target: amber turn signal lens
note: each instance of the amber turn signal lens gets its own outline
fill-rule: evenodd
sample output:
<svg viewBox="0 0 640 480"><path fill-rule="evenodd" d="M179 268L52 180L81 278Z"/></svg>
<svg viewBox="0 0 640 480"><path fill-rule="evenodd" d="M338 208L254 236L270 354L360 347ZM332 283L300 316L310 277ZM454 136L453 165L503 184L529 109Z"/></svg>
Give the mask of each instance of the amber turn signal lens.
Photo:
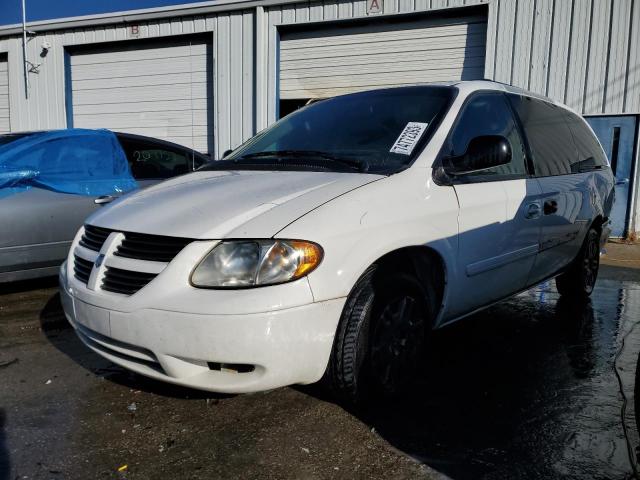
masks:
<svg viewBox="0 0 640 480"><path fill-rule="evenodd" d="M298 252L299 260L297 268L294 274L294 278L299 278L309 273L318 266L322 259L322 251L320 247L313 243L302 241L289 241L288 243Z"/></svg>

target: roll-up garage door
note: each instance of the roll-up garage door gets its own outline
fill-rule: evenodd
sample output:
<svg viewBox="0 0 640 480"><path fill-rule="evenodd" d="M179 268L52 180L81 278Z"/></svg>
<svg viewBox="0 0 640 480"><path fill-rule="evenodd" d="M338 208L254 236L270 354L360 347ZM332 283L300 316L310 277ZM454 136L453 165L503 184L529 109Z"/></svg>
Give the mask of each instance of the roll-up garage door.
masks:
<svg viewBox="0 0 640 480"><path fill-rule="evenodd" d="M10 131L9 106L8 79L8 67L7 56L0 54L0 133L6 133Z"/></svg>
<svg viewBox="0 0 640 480"><path fill-rule="evenodd" d="M280 42L280 99L294 99L321 98L367 89L439 81L481 79L484 75L486 40L486 17L479 15L454 19L442 19L399 21L362 26L325 28L312 31L282 32Z"/></svg>
<svg viewBox="0 0 640 480"><path fill-rule="evenodd" d="M184 145L206 153L213 147L213 134L209 119L213 110L211 99L211 47L204 39L174 39L150 42L135 41L72 52L70 63L72 106L74 128L102 128L154 137Z"/></svg>

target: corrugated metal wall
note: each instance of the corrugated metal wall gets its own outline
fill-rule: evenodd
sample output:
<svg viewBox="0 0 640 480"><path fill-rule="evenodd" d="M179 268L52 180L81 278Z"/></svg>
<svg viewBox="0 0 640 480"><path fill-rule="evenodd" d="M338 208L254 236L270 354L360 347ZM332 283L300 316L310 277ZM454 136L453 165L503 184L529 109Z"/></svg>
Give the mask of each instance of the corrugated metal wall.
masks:
<svg viewBox="0 0 640 480"><path fill-rule="evenodd" d="M487 55L495 59L493 66L487 65L487 77L508 83L546 95L567 104L583 114L640 113L640 9L640 2L632 0L506 0L497 0L492 3L494 27L498 38L493 55Z"/></svg>
<svg viewBox="0 0 640 480"><path fill-rule="evenodd" d="M432 9L489 3L485 77L517 86L546 95L569 105L583 114L603 114L640 113L640 2L631 0L384 0L383 8L385 14L405 13ZM268 50L266 57L267 84L262 94L267 103L267 118L271 121L275 120L276 106L278 43L276 26L312 22L317 22L366 16L366 0L349 1L312 1L272 7L266 10L264 17Z"/></svg>
<svg viewBox="0 0 640 480"><path fill-rule="evenodd" d="M132 40L211 32L213 45L213 84L214 114L213 130L215 141L215 154L219 155L230 145L237 145L254 133L254 117L253 94L254 65L253 61L254 39L253 12L244 10L235 12L208 16L139 22L139 35L132 37L128 26L121 25L39 33L37 37L28 43L28 57L30 61L41 64L38 68L39 73L30 73L30 99L25 99L22 63L22 37L11 37L0 40L0 52L8 52L9 70L11 125L12 131L60 128L66 128L65 91L65 47L77 45L94 44L124 40ZM46 39L52 46L45 58L40 57L42 43Z"/></svg>

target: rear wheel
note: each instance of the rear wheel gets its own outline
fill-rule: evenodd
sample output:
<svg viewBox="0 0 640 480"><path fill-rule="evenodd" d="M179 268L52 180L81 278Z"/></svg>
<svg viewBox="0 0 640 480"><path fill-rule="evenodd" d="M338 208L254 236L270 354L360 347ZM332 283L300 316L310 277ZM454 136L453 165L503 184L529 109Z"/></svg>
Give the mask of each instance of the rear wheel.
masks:
<svg viewBox="0 0 640 480"><path fill-rule="evenodd" d="M581 250L579 254L567 271L556 278L556 285L559 292L562 296L579 297L588 297L593 291L596 282L599 269L600 251L599 244L600 236L598 230L591 228L588 232Z"/></svg>
<svg viewBox="0 0 640 480"><path fill-rule="evenodd" d="M405 273L397 273L376 277L374 269L369 269L357 283L346 303L334 343L331 359L325 376L335 394L350 403L357 403L369 394L381 395L389 397L399 394L411 384L423 361L426 336L432 325L436 310L434 289L429 285L424 285L413 276Z"/></svg>

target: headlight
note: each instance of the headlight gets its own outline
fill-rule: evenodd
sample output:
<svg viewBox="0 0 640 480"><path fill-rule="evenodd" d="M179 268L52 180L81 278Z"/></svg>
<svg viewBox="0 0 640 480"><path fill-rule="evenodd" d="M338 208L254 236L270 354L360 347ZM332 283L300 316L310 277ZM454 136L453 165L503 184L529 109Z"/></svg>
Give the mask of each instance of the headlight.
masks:
<svg viewBox="0 0 640 480"><path fill-rule="evenodd" d="M323 253L321 247L315 243L295 240L239 240L223 242L212 249L201 261L191 275L191 284L197 287L222 288L235 288L270 285L292 281L308 274L318 266L322 258Z"/></svg>

